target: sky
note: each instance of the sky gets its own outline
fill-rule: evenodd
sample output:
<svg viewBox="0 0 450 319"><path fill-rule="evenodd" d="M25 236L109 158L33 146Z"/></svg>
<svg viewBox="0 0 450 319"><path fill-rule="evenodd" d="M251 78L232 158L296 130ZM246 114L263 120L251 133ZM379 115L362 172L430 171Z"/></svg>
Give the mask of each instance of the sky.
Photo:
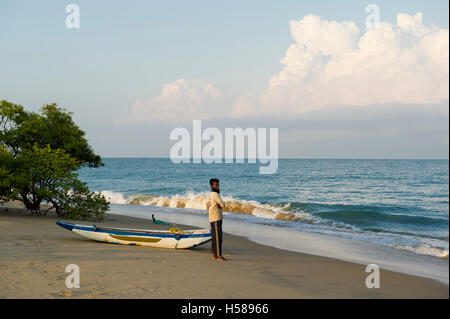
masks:
<svg viewBox="0 0 450 319"><path fill-rule="evenodd" d="M201 119L203 127L279 128L279 156L289 158L427 158L448 159L449 67L448 1L261 1L60 1L36 1L4 0L0 2L0 97L36 111L44 104L55 102L73 112L75 121L84 131L95 151L103 157L167 157L174 142L169 139L171 130L182 126L192 131L192 120ZM80 28L66 28L66 6L72 3L80 7ZM374 28L367 27L366 21L371 12L365 12L368 4L376 4L379 9L380 23Z"/></svg>

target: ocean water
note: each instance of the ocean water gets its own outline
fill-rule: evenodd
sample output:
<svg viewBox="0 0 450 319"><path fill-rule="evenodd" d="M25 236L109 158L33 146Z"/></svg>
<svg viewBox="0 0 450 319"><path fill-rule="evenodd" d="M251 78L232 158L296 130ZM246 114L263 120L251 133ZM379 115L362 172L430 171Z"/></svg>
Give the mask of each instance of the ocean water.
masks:
<svg viewBox="0 0 450 319"><path fill-rule="evenodd" d="M84 168L79 171L80 179L86 182L92 190L103 193L112 204L123 204L113 208L116 214L122 206L128 213L134 209L135 215L147 214L149 219L153 213L160 219L170 218L171 222L183 216L203 216L206 221L205 205L209 191L209 179L213 177L220 179L221 195L226 203L225 223L233 221L230 225L244 225L248 231L263 226L275 234L283 232L293 238L304 233L318 234L391 248L395 252L408 251L418 255L448 258L449 226L449 160L351 160L317 159L280 159L278 173L271 175L259 175L259 164L241 163L225 164L174 164L168 159L144 158L103 158L105 166L100 168Z"/></svg>

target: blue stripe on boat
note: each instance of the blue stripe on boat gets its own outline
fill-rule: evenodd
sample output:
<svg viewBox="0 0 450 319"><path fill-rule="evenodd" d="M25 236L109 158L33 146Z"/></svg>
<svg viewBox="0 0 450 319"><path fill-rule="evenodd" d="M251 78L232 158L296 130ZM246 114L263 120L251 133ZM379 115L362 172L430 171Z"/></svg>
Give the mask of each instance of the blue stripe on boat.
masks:
<svg viewBox="0 0 450 319"><path fill-rule="evenodd" d="M73 229L75 225L73 224L68 223L60 221L57 221L56 224L60 226L69 230L69 231L73 231L71 230Z"/></svg>

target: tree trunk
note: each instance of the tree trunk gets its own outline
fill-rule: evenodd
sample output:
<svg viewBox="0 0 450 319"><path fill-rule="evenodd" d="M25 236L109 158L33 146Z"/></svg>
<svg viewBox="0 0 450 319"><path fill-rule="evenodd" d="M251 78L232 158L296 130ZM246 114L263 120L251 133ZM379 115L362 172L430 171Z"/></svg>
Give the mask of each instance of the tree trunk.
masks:
<svg viewBox="0 0 450 319"><path fill-rule="evenodd" d="M40 208L40 200L32 201L25 195L27 194L21 194L22 201L24 204L27 210L36 211L38 211Z"/></svg>

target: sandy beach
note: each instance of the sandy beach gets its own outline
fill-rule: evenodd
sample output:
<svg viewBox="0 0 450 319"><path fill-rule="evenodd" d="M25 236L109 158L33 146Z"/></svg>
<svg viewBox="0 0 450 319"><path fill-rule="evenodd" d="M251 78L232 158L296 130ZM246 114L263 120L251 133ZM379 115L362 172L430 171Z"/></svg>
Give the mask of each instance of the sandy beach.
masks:
<svg viewBox="0 0 450 319"><path fill-rule="evenodd" d="M224 234L224 256L230 259L226 262L215 261L210 258L210 243L188 250L175 250L115 245L90 241L57 226L55 216L32 216L22 208L0 208L0 298L7 298L449 298L448 286L432 280L381 270L381 286L378 290L365 288L365 266L342 261L282 250L258 244L241 237ZM154 229L168 227L154 224L148 220L110 214L103 222L95 222L100 225ZM69 289L64 285L67 274L64 270L68 264L77 264L80 268L80 289ZM193 226L180 225L185 230ZM86 220L84 224L93 224Z"/></svg>

